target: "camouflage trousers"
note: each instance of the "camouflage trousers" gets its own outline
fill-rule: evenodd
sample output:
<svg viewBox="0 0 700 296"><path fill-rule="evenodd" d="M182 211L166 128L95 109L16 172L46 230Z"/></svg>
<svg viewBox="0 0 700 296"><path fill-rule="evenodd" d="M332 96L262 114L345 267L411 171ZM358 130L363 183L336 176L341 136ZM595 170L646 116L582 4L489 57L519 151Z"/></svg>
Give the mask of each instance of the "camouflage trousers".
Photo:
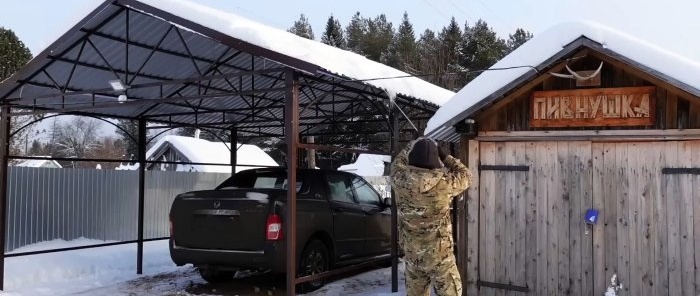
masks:
<svg viewBox="0 0 700 296"><path fill-rule="evenodd" d="M462 296L462 284L453 251L452 241L451 237L438 238L438 243L428 247L424 246L421 248L411 247L405 248L405 256L406 266L405 273L407 296L430 296L430 288L432 283L438 296Z"/></svg>

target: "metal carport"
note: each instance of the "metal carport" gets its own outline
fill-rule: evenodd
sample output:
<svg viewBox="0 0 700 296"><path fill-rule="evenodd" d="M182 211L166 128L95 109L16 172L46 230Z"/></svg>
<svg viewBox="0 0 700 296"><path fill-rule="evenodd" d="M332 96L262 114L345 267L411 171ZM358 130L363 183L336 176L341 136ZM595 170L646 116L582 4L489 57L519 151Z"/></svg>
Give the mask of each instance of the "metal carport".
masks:
<svg viewBox="0 0 700 296"><path fill-rule="evenodd" d="M326 46L330 54L364 63L354 65L359 68L370 66L382 69L382 77L360 77L314 63L313 58L305 59L272 49L224 31L223 27L214 28L179 12L173 5L181 5L180 10L194 4L167 1L107 0L91 12L17 73L0 84L1 114L0 137L4 140L0 148L0 230L6 234L7 167L9 158L10 118L14 116L45 114L68 114L107 118L138 120L140 134L131 136L139 143L139 221L137 263L137 274L142 272L143 244L145 147L148 124L156 123L160 127L200 127L230 131L231 142L258 137L284 137L286 141L289 183L295 184L299 149L304 149L391 154L397 152L400 140L408 137L410 124L425 122L438 108L437 102L444 102L451 93L414 77L347 52L341 55L337 49ZM353 133L347 126L373 123L377 130L365 131L365 137L357 143L337 142L331 137ZM296 192L288 191L287 239L295 240ZM393 291L397 290L396 209L392 207ZM292 294L297 283L295 257L290 255L287 267L287 292ZM372 142L386 143L384 151L367 151L357 148ZM396 80L394 89L373 82ZM287 243L287 254L296 254L295 244ZM301 142L302 137L315 137L315 144ZM0 272L4 275L4 252L0 259ZM419 97L432 91L436 98ZM5 235L0 235L0 245L4 245ZM236 160L232 157L231 165L235 168ZM269 32L269 27L259 33ZM411 86L401 90L401 85ZM413 92L414 87L423 92Z"/></svg>

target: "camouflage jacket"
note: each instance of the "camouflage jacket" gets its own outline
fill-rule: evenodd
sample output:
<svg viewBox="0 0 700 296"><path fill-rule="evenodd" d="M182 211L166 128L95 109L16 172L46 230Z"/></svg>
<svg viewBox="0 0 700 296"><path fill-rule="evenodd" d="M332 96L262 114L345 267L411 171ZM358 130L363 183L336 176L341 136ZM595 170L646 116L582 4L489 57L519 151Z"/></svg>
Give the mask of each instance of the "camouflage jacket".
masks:
<svg viewBox="0 0 700 296"><path fill-rule="evenodd" d="M399 242L403 249L407 251L404 243L410 241L410 245L420 245L420 241L434 241L440 238L451 238L452 234L450 214L450 210L453 197L461 193L468 188L472 178L471 171L457 159L448 155L444 161L444 168L429 170L408 165L408 147L398 155L392 164L391 175L392 189L395 191L399 222Z"/></svg>

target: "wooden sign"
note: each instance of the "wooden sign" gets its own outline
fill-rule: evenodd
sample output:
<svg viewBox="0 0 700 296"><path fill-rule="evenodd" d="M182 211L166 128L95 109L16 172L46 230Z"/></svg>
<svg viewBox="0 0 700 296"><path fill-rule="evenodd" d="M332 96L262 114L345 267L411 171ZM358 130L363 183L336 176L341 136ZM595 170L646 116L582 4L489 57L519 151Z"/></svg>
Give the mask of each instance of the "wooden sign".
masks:
<svg viewBox="0 0 700 296"><path fill-rule="evenodd" d="M607 126L648 126L654 124L655 104L655 86L645 87L611 88L570 90L540 91L534 92L531 101L530 127L574 127Z"/></svg>

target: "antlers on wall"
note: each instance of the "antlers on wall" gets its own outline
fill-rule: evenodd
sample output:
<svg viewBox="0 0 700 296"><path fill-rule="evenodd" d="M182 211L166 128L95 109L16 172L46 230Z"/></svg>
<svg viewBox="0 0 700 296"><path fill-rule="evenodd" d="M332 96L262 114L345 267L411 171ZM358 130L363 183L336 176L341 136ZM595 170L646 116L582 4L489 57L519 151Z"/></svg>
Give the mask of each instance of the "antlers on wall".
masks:
<svg viewBox="0 0 700 296"><path fill-rule="evenodd" d="M602 70L603 62L601 62L598 68L595 72L588 76L582 76L571 69L570 69L568 65L566 65L566 69L571 74L563 74L550 72L551 75L562 78L570 79L583 80L581 81L589 80L595 77L600 74L601 70Z"/></svg>

